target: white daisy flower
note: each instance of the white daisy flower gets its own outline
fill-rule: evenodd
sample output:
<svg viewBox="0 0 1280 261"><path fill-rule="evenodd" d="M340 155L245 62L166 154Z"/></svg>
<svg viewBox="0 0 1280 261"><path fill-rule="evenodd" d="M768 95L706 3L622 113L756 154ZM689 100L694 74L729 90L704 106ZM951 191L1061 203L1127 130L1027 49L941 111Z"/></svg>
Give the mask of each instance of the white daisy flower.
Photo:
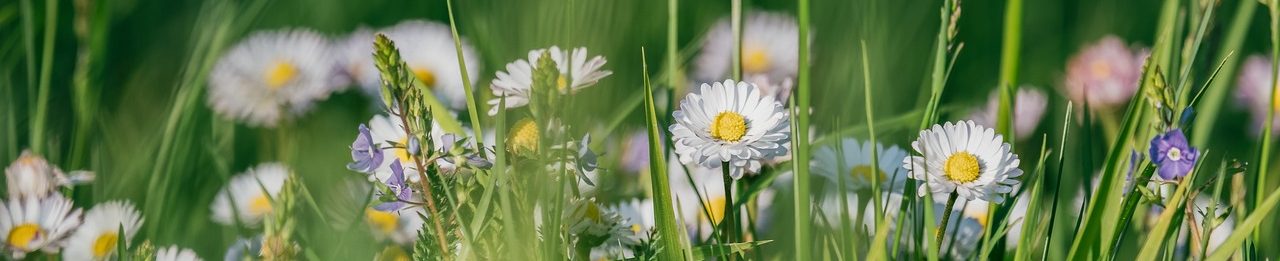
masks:
<svg viewBox="0 0 1280 261"><path fill-rule="evenodd" d="M329 40L317 33L304 29L288 29L255 33L232 48L218 61L209 74L209 103L213 110L224 117L243 122L250 126L273 127L281 121L308 112L317 101L324 99L341 84L335 80L336 63Z"/></svg>
<svg viewBox="0 0 1280 261"><path fill-rule="evenodd" d="M62 252L64 260L106 260L112 258L119 243L128 244L144 222L141 215L133 205L126 201L110 201L98 205L89 210L85 215L84 222L67 241L66 247ZM118 234L122 229L126 235Z"/></svg>
<svg viewBox="0 0 1280 261"><path fill-rule="evenodd" d="M882 190L902 191L906 181L908 173L898 162L908 156L906 151L895 145L886 149L882 143L877 144L876 151L878 155L879 170L872 169L872 151L870 142L864 142L851 138L846 138L835 144L824 146L818 149L812 162L813 173L832 182L844 180L846 188L851 191L870 189L873 175L880 181Z"/></svg>
<svg viewBox="0 0 1280 261"><path fill-rule="evenodd" d="M467 110L467 99L460 68L458 63L457 52L450 27L446 24L421 20L411 20L402 22L392 27L383 30L388 37L395 42L406 64L420 82L431 88L433 94L445 105L454 110ZM480 56L464 38L462 44L463 54L471 82L478 82ZM374 88L379 87L375 81Z"/></svg>
<svg viewBox="0 0 1280 261"><path fill-rule="evenodd" d="M193 250L174 246L170 246L157 250L156 254L155 261L198 261L202 260Z"/></svg>
<svg viewBox="0 0 1280 261"><path fill-rule="evenodd" d="M29 151L24 151L13 163L5 169L7 190L10 199L25 198L25 197L40 198L55 192L61 181L67 179L63 173L55 166L50 165L45 159Z"/></svg>
<svg viewBox="0 0 1280 261"><path fill-rule="evenodd" d="M272 212L273 208L272 200L282 189L290 171L285 165L278 163L265 163L232 177L229 183L220 190L211 207L212 218L215 222L225 225L234 225L238 223L251 227L256 227L264 216Z"/></svg>
<svg viewBox="0 0 1280 261"><path fill-rule="evenodd" d="M56 252L71 231L81 224L81 210L74 207L70 200L57 193L53 193L43 198L30 197L12 198L0 206L0 235L6 235L3 239L4 250L14 259L22 259L28 253L38 250L43 250L50 253Z"/></svg>
<svg viewBox="0 0 1280 261"><path fill-rule="evenodd" d="M336 40L334 45L339 56L338 61L340 68L351 84L360 88L365 94L380 98L381 76L373 58L374 49L375 30L361 26L342 39ZM398 41L396 46L400 47Z"/></svg>
<svg viewBox="0 0 1280 261"><path fill-rule="evenodd" d="M955 124L948 122L943 125L935 125L930 129L920 131L919 138L911 144L914 150L924 156L911 156L903 160L903 168L907 169L911 178L927 182L918 191L920 196L931 191L935 193L959 193L960 197L967 199L980 199L1002 204L1006 193L1010 193L1019 182L1017 178L1024 173L1018 167L1020 162L1017 155L1011 152L1009 144L1003 142L1003 136L994 133L993 129L982 127L970 121L962 121Z"/></svg>
<svg viewBox="0 0 1280 261"><path fill-rule="evenodd" d="M787 154L790 137L789 117L782 104L772 97L763 95L754 84L727 80L711 84L702 84L698 93L689 93L680 104L680 109L674 112L675 123L670 126L675 151L679 156L680 163L696 164L709 168L719 168L723 162L730 162L732 178L739 179L745 172L757 172L765 159Z"/></svg>
<svg viewBox="0 0 1280 261"><path fill-rule="evenodd" d="M529 103L532 89L533 74L538 58L545 52L550 52L550 57L555 63L560 76L557 80L557 90L562 94L572 94L582 89L593 85L603 78L612 74L611 70L600 70L607 61L603 56L593 56L588 61L587 48L579 47L570 52L566 50L562 50L557 46L553 46L548 49L540 49L529 51L527 60L520 59L506 65L506 71L499 71L491 84L491 91L498 97L487 102L492 107L488 115L496 115L499 103L505 98L507 108L513 108L525 106Z"/></svg>
<svg viewBox="0 0 1280 261"><path fill-rule="evenodd" d="M374 237L380 240L387 239L397 244L404 245L411 244L418 238L418 232L426 221L419 215L428 215L421 207L415 207L390 211L382 211L371 208L365 210L366 220L369 225Z"/></svg>
<svg viewBox="0 0 1280 261"><path fill-rule="evenodd" d="M1013 119L1013 124L1015 135L1018 140L1025 140L1034 136L1036 128L1037 128L1046 111L1048 99L1046 95L1043 91L1031 86L1021 86L1018 90L1014 98ZM999 102L998 90L992 92L985 107L975 111L971 114L971 118L975 123L986 126L995 126L997 123L997 118Z"/></svg>
<svg viewBox="0 0 1280 261"><path fill-rule="evenodd" d="M417 183L420 179L417 168L417 164L407 148L409 143L409 137L404 130L404 125L399 117L378 114L374 116L369 122L370 133L375 144L383 149L383 155L388 160L383 160L381 165L369 177L370 181L386 182L391 175L390 164L398 160L405 169L405 177L408 181ZM433 121L431 131L429 135L433 140L435 146L434 150L439 151L447 150L456 141L457 137L446 132L438 123ZM439 159L434 162L443 171L453 171L457 169L455 165L444 159Z"/></svg>
<svg viewBox="0 0 1280 261"><path fill-rule="evenodd" d="M764 88L765 95L777 95L777 100L786 102L786 95L790 93L791 82L796 76L798 65L798 26L794 17L781 13L756 11L745 14L742 26L742 51L741 61L744 79ZM732 74L732 57L736 40L733 34L729 16L719 20L706 35L706 39L696 60L694 75L699 81L711 81L728 77Z"/></svg>

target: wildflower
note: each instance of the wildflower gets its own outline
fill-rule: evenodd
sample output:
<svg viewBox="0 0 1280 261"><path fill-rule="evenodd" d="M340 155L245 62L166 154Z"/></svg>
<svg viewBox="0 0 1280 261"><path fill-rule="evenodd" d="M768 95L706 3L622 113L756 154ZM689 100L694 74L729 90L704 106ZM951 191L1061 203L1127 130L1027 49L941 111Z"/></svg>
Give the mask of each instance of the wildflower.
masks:
<svg viewBox="0 0 1280 261"><path fill-rule="evenodd" d="M215 222L225 225L242 224L251 227L256 227L263 217L272 212L273 208L273 201L284 185L290 171L285 165L278 163L265 163L232 177L229 183L222 189L214 200L211 207L212 218Z"/></svg>
<svg viewBox="0 0 1280 261"><path fill-rule="evenodd" d="M393 210L380 210L372 208L365 210L365 217L367 222L376 239L383 240L389 240L397 244L404 245L411 244L417 239L418 233L425 222L424 218L427 214L422 207L414 206L409 208Z"/></svg>
<svg viewBox="0 0 1280 261"><path fill-rule="evenodd" d="M603 78L612 74L611 70L600 70L607 61L603 56L596 56L588 60L587 48L583 47L576 48L571 53L556 46L552 46L548 49L538 49L529 52L527 60L520 59L506 65L506 71L499 71L491 86L492 92L498 97L487 102L492 107L488 115L496 115L499 103L505 98L507 108L513 108L525 106L529 103L533 84L533 74L538 59L545 52L550 52L549 55L554 62L559 74L556 88L560 94L572 94L582 89L593 85Z"/></svg>
<svg viewBox="0 0 1280 261"><path fill-rule="evenodd" d="M1276 88L1267 88L1272 85L1273 68L1270 61L1270 57L1263 55L1252 55L1242 65L1238 80L1237 99L1248 110L1252 117L1252 134L1259 135L1267 122L1266 118L1269 111L1280 111L1280 102L1272 106L1271 101L1272 96L1280 96L1280 91L1272 91ZM1280 122L1272 118L1273 127L1280 127ZM1280 132L1276 132L1272 135L1280 134Z"/></svg>
<svg viewBox="0 0 1280 261"><path fill-rule="evenodd" d="M141 215L133 205L126 201L110 201L98 205L89 210L85 215L84 222L67 241L66 247L62 252L64 260L103 260L110 259L114 254L118 244L128 244L144 222ZM124 231L124 235L119 235L120 231Z"/></svg>
<svg viewBox="0 0 1280 261"><path fill-rule="evenodd" d="M23 259L27 253L39 250L54 252L58 250L70 232L81 224L81 210L74 207L70 200L57 193L51 193L43 198L29 197L17 197L9 198L4 204L0 204L0 235L4 235L3 242L4 250L9 253L12 259Z"/></svg>
<svg viewBox="0 0 1280 261"><path fill-rule="evenodd" d="M719 168L723 162L729 162L731 176L735 179L740 179L745 172L757 172L765 159L786 154L789 149L786 145L790 140L790 130L788 114L780 103L769 96L763 96L754 84L726 80L722 83L702 84L699 92L688 94L680 105L680 109L674 112L675 123L670 126L675 151L679 156L680 163L695 164L709 168Z"/></svg>
<svg viewBox="0 0 1280 261"><path fill-rule="evenodd" d="M156 252L155 261L198 261L202 260L195 252L190 249L182 248L175 246L168 247L162 248Z"/></svg>
<svg viewBox="0 0 1280 261"><path fill-rule="evenodd" d="M373 97L379 97L380 87L380 73L376 67L373 58L375 35L375 30L364 26L360 26L342 39L335 40L334 47L338 54L337 63L342 74L348 84L357 86L362 92Z"/></svg>
<svg viewBox="0 0 1280 261"><path fill-rule="evenodd" d="M370 132L372 139L383 151L383 155L393 156L388 160L384 160L369 177L370 181L385 182L392 173L390 165L394 162L399 162L405 169L406 178L411 182L418 182L420 178L418 174L417 163L413 157L418 156L422 151L410 150L409 146L411 142L410 136L406 133L401 119L396 116L375 115L369 122ZM429 136L434 142L433 150L440 151L445 151L454 144L444 138L449 134L433 120ZM454 165L438 158L435 162L443 171L454 171ZM431 164L424 159L424 164Z"/></svg>
<svg viewBox="0 0 1280 261"><path fill-rule="evenodd" d="M358 134L356 139L351 146L351 155L354 162L348 164L347 168L351 170L366 173L371 173L383 164L383 150L377 146L373 138L369 129L364 123L358 126Z"/></svg>
<svg viewBox="0 0 1280 261"><path fill-rule="evenodd" d="M1087 103L1094 108L1108 108L1125 104L1137 91L1142 71L1143 62L1148 55L1143 52L1136 52L1128 48L1120 38L1113 36L1107 36L1086 48L1068 61L1064 86L1065 86L1067 95L1074 103L1081 104Z"/></svg>
<svg viewBox="0 0 1280 261"><path fill-rule="evenodd" d="M243 122L250 126L271 128L277 125L281 120L307 112L318 101L326 98L340 84L334 79L335 62L331 55L332 49L327 39L317 33L303 29L289 29L278 31L260 32L251 35L245 40L230 49L216 64L209 73L209 103L213 110L224 117Z"/></svg>
<svg viewBox="0 0 1280 261"><path fill-rule="evenodd" d="M40 198L55 192L58 187L69 181L67 177L57 167L50 164L43 158L29 151L24 151L12 164L5 169L7 189L9 198L13 199L29 197Z"/></svg>
<svg viewBox="0 0 1280 261"><path fill-rule="evenodd" d="M773 96L777 100L785 103L792 86L792 80L796 77L798 65L798 27L795 18L782 13L764 12L751 12L746 15L742 25L741 64L744 79L760 87L764 96ZM711 81L731 77L733 51L736 40L733 34L729 17L721 18L708 32L700 53L696 59L694 75L700 81Z"/></svg>
<svg viewBox="0 0 1280 261"><path fill-rule="evenodd" d="M630 229L624 223L620 215L602 207L591 198L578 198L570 200L569 205L565 207L563 215L565 225L570 233L577 236L581 245L588 247L593 247L611 241L624 241L630 239L632 234Z"/></svg>
<svg viewBox="0 0 1280 261"><path fill-rule="evenodd" d="M411 199L412 195L412 189L405 183L404 170L398 161L391 164L392 175L384 182L391 194L387 195L382 195L387 200L391 200L393 201L381 203L373 208L375 209L385 211L400 210L404 205L403 201Z"/></svg>
<svg viewBox="0 0 1280 261"><path fill-rule="evenodd" d="M1014 102L1014 107L1011 112L1013 115L1012 124L1014 128L1015 135L1018 140L1024 140L1032 137L1042 118L1046 110L1047 104L1047 98L1045 92L1030 86L1023 86L1018 89ZM998 91L993 91L985 107L974 112L971 117L975 123L986 126L996 126L998 119L999 94Z"/></svg>
<svg viewBox="0 0 1280 261"><path fill-rule="evenodd" d="M648 232L655 228L656 223L653 211L653 201L646 198L644 199L635 199L624 201L609 208L611 212L618 213L622 218L624 227L626 227L631 234L622 241L632 244L640 242L640 240L648 238Z"/></svg>
<svg viewBox="0 0 1280 261"><path fill-rule="evenodd" d="M528 157L534 154L538 150L541 137L540 131L536 123L531 118L525 118L515 123L512 127L508 135L506 142L508 151L515 155L520 156Z"/></svg>
<svg viewBox="0 0 1280 261"><path fill-rule="evenodd" d="M1162 180L1177 180L1187 175L1194 167L1198 157L1198 151L1189 145L1185 136L1180 129L1173 129L1165 133L1157 135L1151 140L1149 152L1152 162L1158 166L1157 172Z"/></svg>
<svg viewBox="0 0 1280 261"><path fill-rule="evenodd" d="M874 178L880 182L882 190L890 190L901 191L905 185L907 171L901 165L896 163L908 156L906 151L896 146L890 146L887 150L883 144L877 144L875 149L878 155L879 169L872 169L872 153L871 142L862 142L852 138L842 139L839 144L825 146L818 149L811 164L813 165L813 173L826 179L830 182L838 182L842 179L846 184L846 189L853 191L864 189L869 189Z"/></svg>
<svg viewBox="0 0 1280 261"><path fill-rule="evenodd" d="M383 30L387 36L397 44L402 58L419 82L431 89L436 98L452 110L467 110L467 94L464 86L458 59L458 54L450 27L445 24L420 20L409 20ZM477 81L481 64L479 55L466 40L462 38L462 51L471 83ZM379 89L377 81L378 73L372 75L374 85L364 87ZM373 66L372 56L366 55L369 59L362 63L368 66ZM372 36L368 42L372 43Z"/></svg>
<svg viewBox="0 0 1280 261"><path fill-rule="evenodd" d="M1011 152L1009 144L1004 142L1002 136L994 133L993 129L983 127L970 121L962 121L955 124L948 122L944 125L935 125L930 129L920 131L919 138L911 144L914 150L923 156L910 156L903 160L903 168L907 169L911 178L928 182L920 185L919 196L929 192L938 193L958 193L960 197L971 200L978 199L999 203L1003 202L1005 194L1011 192L1019 183L1018 177L1024 173L1018 167L1020 162L1018 156Z"/></svg>

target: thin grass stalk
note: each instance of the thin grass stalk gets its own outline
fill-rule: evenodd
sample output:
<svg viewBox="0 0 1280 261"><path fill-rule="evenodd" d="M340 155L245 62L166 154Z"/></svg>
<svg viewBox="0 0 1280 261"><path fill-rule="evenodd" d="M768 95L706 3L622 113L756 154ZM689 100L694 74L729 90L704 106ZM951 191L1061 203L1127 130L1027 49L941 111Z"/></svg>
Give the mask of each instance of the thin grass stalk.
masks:
<svg viewBox="0 0 1280 261"><path fill-rule="evenodd" d="M110 23L108 4L103 1L90 1L90 5L87 16L92 20L88 34L81 38L82 45L76 71L73 77L73 94L75 109L75 125L71 153L68 160L68 165L74 168L84 167L87 163L85 158L89 147L89 142L98 105L99 88L100 82L92 80L101 75L107 39L107 27Z"/></svg>
<svg viewBox="0 0 1280 261"><path fill-rule="evenodd" d="M1041 252L1041 257L1048 257L1048 251L1053 247L1052 243L1054 227L1057 215L1058 202L1059 202L1062 183L1061 177L1063 173L1066 152L1065 148L1069 129L1071 122L1073 110L1073 103L1068 101L1066 108L1060 140L1058 157L1057 162L1057 170L1053 176L1055 177L1055 185L1052 202L1050 208L1050 213L1048 222L1046 226L1047 230L1044 246Z"/></svg>
<svg viewBox="0 0 1280 261"><path fill-rule="evenodd" d="M659 244L662 248L658 253L662 260L686 260L690 258L688 251L681 252L681 250L688 250L687 244L683 244L684 234L678 230L682 228L676 221L675 210L667 172L667 164L665 160L665 152L659 126L653 93L653 89L648 76L648 68L643 49L641 47L642 67L644 79L645 115L649 145L650 171L651 185L653 192L654 208Z"/></svg>
<svg viewBox="0 0 1280 261"><path fill-rule="evenodd" d="M1011 147L1015 145L1013 122L1014 96L1017 90L1017 83L1020 49L1022 21L1022 0L1009 0L1006 4L1004 24L1004 32L1002 45L999 81L999 103L997 117L997 132L1011 138L1007 140Z"/></svg>
<svg viewBox="0 0 1280 261"><path fill-rule="evenodd" d="M1251 234L1256 234L1256 230L1275 208L1280 201L1280 190L1276 190L1271 192L1261 204L1248 216L1214 252L1206 259L1212 261L1228 260L1232 258L1233 254L1246 240Z"/></svg>
<svg viewBox="0 0 1280 261"><path fill-rule="evenodd" d="M1216 57L1218 61L1223 61L1221 68L1222 75L1235 75L1239 67L1239 57L1231 54L1240 49L1250 26L1258 3L1257 1L1245 1L1240 1L1228 30ZM1226 99L1227 93L1231 88L1232 81L1214 81L1212 85L1204 89L1205 93L1203 104L1197 107L1197 118L1192 127L1192 144L1197 147L1203 147L1207 146L1223 103Z"/></svg>
<svg viewBox="0 0 1280 261"><path fill-rule="evenodd" d="M57 24L57 18L58 0L48 0L46 3L45 24L40 69L38 92L35 103L34 113L31 124L30 143L33 151L38 154L44 154L49 152L43 147L47 144L45 130L47 119L51 80L54 46Z"/></svg>
<svg viewBox="0 0 1280 261"><path fill-rule="evenodd" d="M1263 124L1263 128L1257 161L1258 165L1254 192L1255 198L1251 209L1259 209L1263 200L1261 192L1266 191L1268 174L1270 166L1272 137L1275 114L1275 109L1269 109ZM1280 7L1276 0L1272 0L1268 2L1268 10L1270 15L1271 49L1272 53L1271 82L1270 86L1275 86L1280 81L1276 72L1277 64L1280 60ZM1275 96L1275 88L1269 88L1268 96L1270 99L1270 108L1276 108L1278 101ZM1253 240L1256 242L1262 239L1262 230L1255 230Z"/></svg>
<svg viewBox="0 0 1280 261"><path fill-rule="evenodd" d="M796 121L792 135L794 161L807 164L793 164L795 171L794 184L795 188L795 250L794 260L806 261L810 260L811 230L812 222L810 212L810 175L809 171L810 153L809 134L810 120L809 116L810 100L810 65L809 48L810 22L810 11L809 0L798 0L798 69L798 83L795 98L796 102L792 113Z"/></svg>
<svg viewBox="0 0 1280 261"><path fill-rule="evenodd" d="M740 230L738 212L739 208L734 203L734 195L733 185L735 181L731 175L731 165L727 162L722 162L721 169L723 173L723 181L725 200L724 208L722 213L724 213L720 226L723 232L721 233L722 239L719 243L727 245L734 243L738 243L739 239L738 235ZM727 255L726 260L736 260L738 256L731 251Z"/></svg>
<svg viewBox="0 0 1280 261"><path fill-rule="evenodd" d="M862 39L860 49L864 80L864 103L867 122L869 140L871 151L871 169L879 171L879 155L878 142L875 128L874 111L872 89L872 79L865 40ZM881 201L880 175L870 175L872 178L872 194L871 199L874 210L875 223L878 224L882 222L884 213Z"/></svg>
<svg viewBox="0 0 1280 261"><path fill-rule="evenodd" d="M733 80L742 81L742 38L743 32L742 23L743 19L742 8L742 0L731 0L731 28L734 39L734 43L731 58L731 76Z"/></svg>
<svg viewBox="0 0 1280 261"><path fill-rule="evenodd" d="M485 156L483 130L478 112L477 102L467 68L459 34L457 28L452 4L452 0L447 0L446 5L448 10L449 22L454 44L465 94L466 93L468 113L474 134L475 138L475 145L481 156Z"/></svg>
<svg viewBox="0 0 1280 261"><path fill-rule="evenodd" d="M1037 162L1037 168L1034 174L1035 183L1029 192L1032 196L1029 201L1026 213L1022 222L1022 231L1024 231L1017 240L1019 245L1015 248L1014 261L1027 260L1028 249L1032 243L1034 236L1038 234L1038 229L1041 218L1041 197L1045 188L1046 179L1045 175L1046 169L1045 162L1050 153L1048 146L1049 140L1046 133L1042 137L1042 145L1040 151L1040 156ZM987 248L988 253L992 248Z"/></svg>

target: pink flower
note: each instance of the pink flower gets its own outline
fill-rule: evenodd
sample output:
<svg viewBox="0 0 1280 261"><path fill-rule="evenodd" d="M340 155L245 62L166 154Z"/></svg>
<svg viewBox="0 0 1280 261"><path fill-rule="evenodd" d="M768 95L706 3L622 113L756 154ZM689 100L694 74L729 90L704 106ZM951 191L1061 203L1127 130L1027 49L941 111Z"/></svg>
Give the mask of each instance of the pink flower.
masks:
<svg viewBox="0 0 1280 261"><path fill-rule="evenodd" d="M1127 47L1122 40L1114 36L1107 36L1092 45L1085 48L1068 61L1064 86L1068 97L1074 102L1081 105L1085 104L1087 99L1089 105L1095 109L1115 107L1126 103L1137 91L1142 71L1142 65L1147 55L1145 51L1135 51Z"/></svg>
<svg viewBox="0 0 1280 261"><path fill-rule="evenodd" d="M1236 92L1236 97L1239 105L1248 110L1252 116L1252 132L1255 136L1260 135L1268 111L1276 108L1270 104L1272 92L1267 86L1272 86L1272 69L1270 58L1265 55L1251 55L1242 66L1237 82L1238 88ZM1280 121L1272 120L1273 127L1280 127Z"/></svg>

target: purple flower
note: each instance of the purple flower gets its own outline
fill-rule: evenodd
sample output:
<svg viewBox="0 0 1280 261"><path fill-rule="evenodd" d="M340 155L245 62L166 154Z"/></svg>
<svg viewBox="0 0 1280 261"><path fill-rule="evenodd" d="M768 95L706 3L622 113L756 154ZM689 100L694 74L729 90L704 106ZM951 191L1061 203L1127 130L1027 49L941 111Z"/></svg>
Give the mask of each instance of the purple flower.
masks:
<svg viewBox="0 0 1280 261"><path fill-rule="evenodd" d="M374 209L381 211L393 211L402 209L405 203L402 201L409 200L412 195L412 190L406 185L403 168L399 161L394 161L390 166L392 173L391 177L387 179L385 184L390 190L396 198L396 201L387 202L376 205Z"/></svg>
<svg viewBox="0 0 1280 261"><path fill-rule="evenodd" d="M1171 180L1178 179L1188 174L1190 170L1194 167L1198 156L1198 151L1194 148L1190 147L1186 138L1182 131L1178 129L1173 129L1168 132L1158 135L1152 139L1149 153L1152 160L1158 167L1158 174L1164 180Z"/></svg>
<svg viewBox="0 0 1280 261"><path fill-rule="evenodd" d="M354 162L348 164L347 168L351 170L366 173L371 173L381 165L383 161L383 151L375 145L369 128L362 123L359 127L359 132L357 137L351 146L351 156Z"/></svg>

